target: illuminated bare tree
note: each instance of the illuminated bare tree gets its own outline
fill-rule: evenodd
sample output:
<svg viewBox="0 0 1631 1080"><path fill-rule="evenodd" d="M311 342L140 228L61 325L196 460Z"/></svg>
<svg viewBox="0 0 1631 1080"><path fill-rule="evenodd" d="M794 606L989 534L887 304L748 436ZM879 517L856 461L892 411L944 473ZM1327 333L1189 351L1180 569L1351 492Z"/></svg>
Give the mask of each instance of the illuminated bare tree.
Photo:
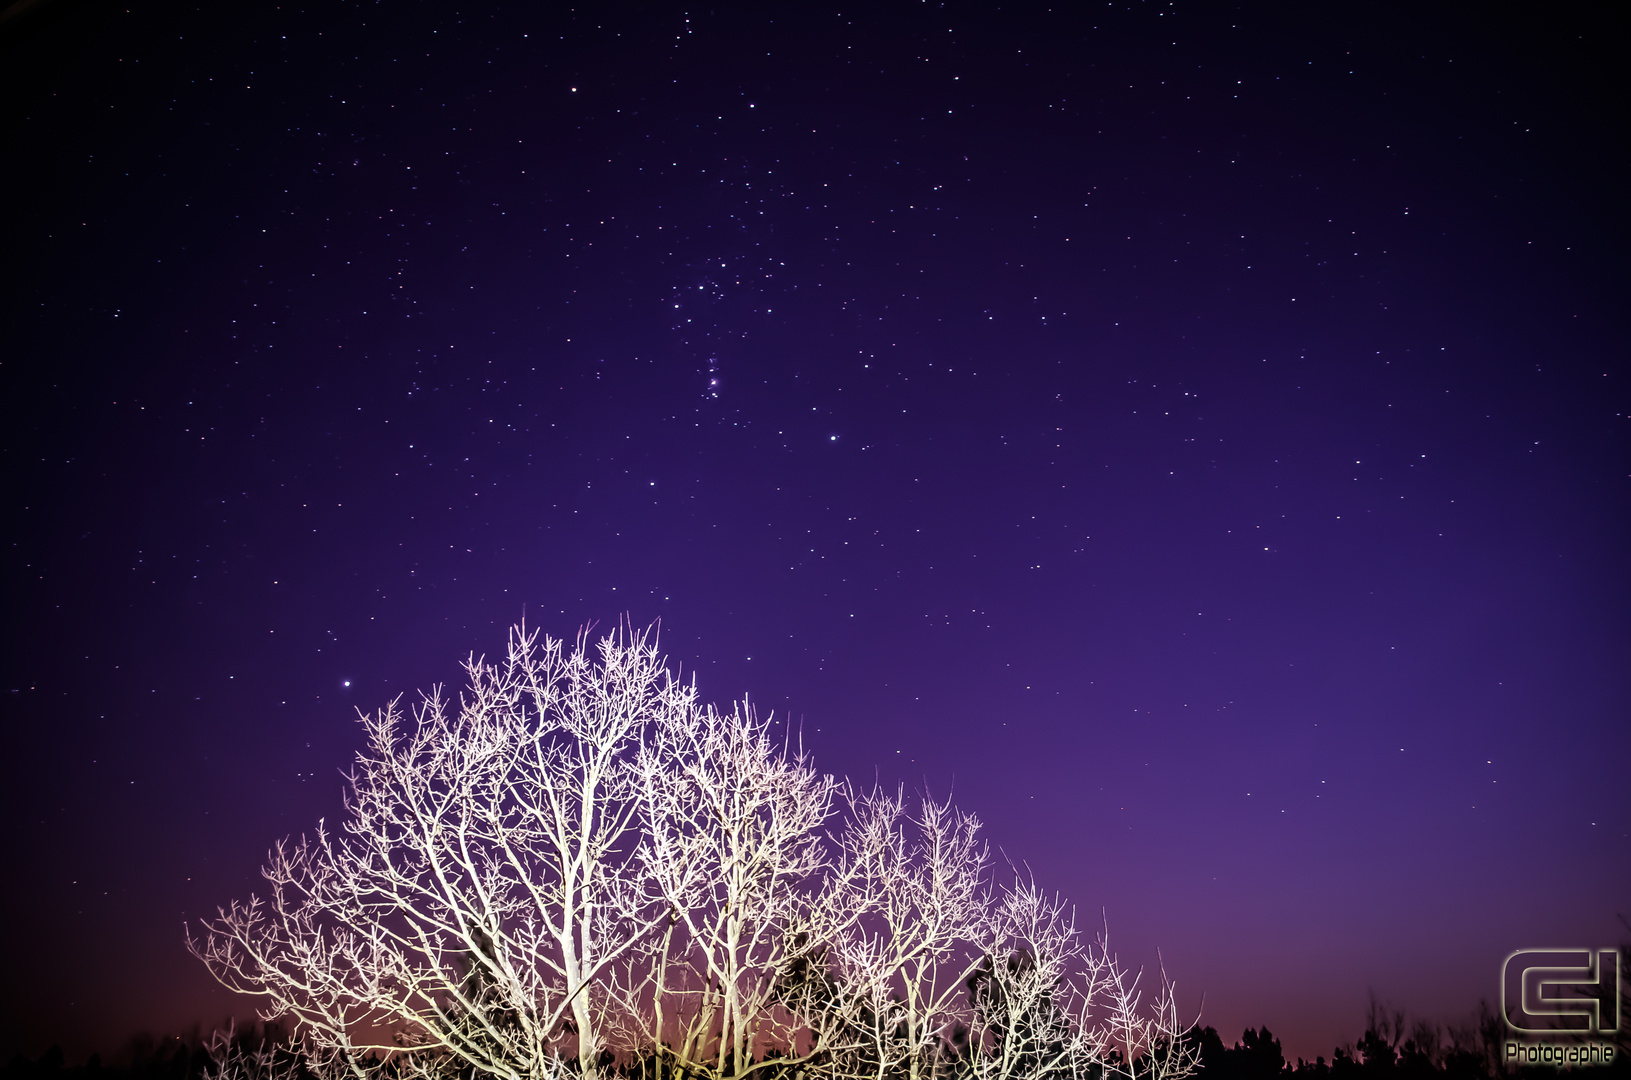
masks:
<svg viewBox="0 0 1631 1080"><path fill-rule="evenodd" d="M276 1031L256 1033L252 1030L240 1033L233 1022L226 1027L215 1030L203 1046L207 1059L200 1072L202 1080L301 1080L305 1048L278 1038Z"/></svg>
<svg viewBox="0 0 1631 1080"><path fill-rule="evenodd" d="M1098 1009L1085 1025L1097 1052L1105 1060L1117 1059L1119 1063L1113 1071L1125 1074L1131 1080L1182 1080L1199 1069L1199 1044L1188 1037L1193 1025L1182 1022L1176 999L1176 986L1161 967L1160 986L1148 1008L1143 1007L1139 987L1142 971L1129 972L1110 950L1108 933L1105 929L1087 952L1085 968L1089 1005Z"/></svg>
<svg viewBox="0 0 1631 1080"><path fill-rule="evenodd" d="M642 891L631 831L638 823L631 766L636 750L656 724L683 730L696 712L693 691L672 682L651 635L628 630L573 648L518 627L502 664L468 661L469 686L456 708L437 690L405 716L395 703L363 721L368 742L349 779L346 820L337 833L320 824L315 836L277 845L264 872L270 895L223 908L188 945L227 987L262 998L265 1018L291 1018L316 1052L360 1080L388 1060L408 1074L471 1073L530 1080L561 1074L563 1054L575 1050L577 1074L593 1077L602 1049L598 979L665 915Z"/></svg>
<svg viewBox="0 0 1631 1080"><path fill-rule="evenodd" d="M962 998L965 983L975 969L989 916L986 874L988 855L978 838L979 820L954 810L949 802L923 798L915 817L906 812L904 794L873 793L851 800L848 826L839 838L839 871L821 908L831 922L820 931L828 942L839 989L834 1001L845 1015L823 1021L859 1026L841 1073L858 1076L906 1075L912 1080L937 1074L968 1049L957 1038L966 1034L970 1017Z"/></svg>
<svg viewBox="0 0 1631 1080"><path fill-rule="evenodd" d="M1198 1052L1179 1017L1172 984L1162 971L1162 986L1150 1008L1143 1009L1138 985L1142 972L1129 972L1109 949L1107 933L1084 947L1069 907L1059 898L1047 896L1033 883L1022 879L1003 891L995 902L986 959L970 983L970 997L976 1018L974 1075L982 1080L1073 1078L1099 1071L1133 1080L1182 1080L1197 1070Z"/></svg>
<svg viewBox="0 0 1631 1080"><path fill-rule="evenodd" d="M909 812L903 793L854 796L742 705L727 712L699 707L693 690L673 681L650 634L626 631L571 647L517 627L502 662L467 661L468 686L455 703L436 690L405 714L396 703L362 720L368 742L350 775L343 823L276 846L264 871L270 891L218 911L187 944L225 986L260 998L263 1019L292 1021L298 1053L245 1052L219 1059L213 1080L280 1080L295 1064L328 1080L596 1080L619 1054L640 1056L672 1078L772 1077L1036 1080L1118 1073L1130 1080L1182 1080L1197 1064L1166 979L1150 1008L1141 1006L1138 975L1121 968L1103 937L1084 947L1067 906L1026 882L995 888L977 819L927 796Z"/></svg>
<svg viewBox="0 0 1631 1080"><path fill-rule="evenodd" d="M1025 879L1000 889L991 884L987 849L978 839L979 822L944 802L924 798L915 816L907 816L904 797L876 794L853 801L842 841L836 902L825 905L828 910L862 910L864 918L829 932L837 984L832 1000L843 1013L840 1023L860 1027L861 1038L847 1042L848 1053L830 1072L843 1077L932 1077L948 1075L1037 1080L1121 1072L1131 1080L1182 1080L1198 1065L1164 974L1161 991L1148 1009L1141 1004L1137 972L1129 973L1109 950L1107 936L1084 944L1067 904Z"/></svg>
<svg viewBox="0 0 1631 1080"><path fill-rule="evenodd" d="M790 1052L802 1025L785 995L778 995L778 979L802 943L809 943L817 890L827 867L821 828L832 813L836 782L773 740L768 726L745 703L728 713L709 708L693 723L665 723L653 747L642 758L641 783L647 833L640 857L672 916L651 972L652 1045L671 1031L673 1063L691 1074L745 1076L772 1063L752 1060L767 1040Z"/></svg>

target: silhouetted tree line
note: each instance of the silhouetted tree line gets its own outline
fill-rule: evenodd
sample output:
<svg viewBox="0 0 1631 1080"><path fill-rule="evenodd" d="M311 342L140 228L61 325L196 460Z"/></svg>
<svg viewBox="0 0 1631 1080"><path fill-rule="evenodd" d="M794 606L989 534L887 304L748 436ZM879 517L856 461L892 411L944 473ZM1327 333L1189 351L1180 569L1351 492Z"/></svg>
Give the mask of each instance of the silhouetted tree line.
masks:
<svg viewBox="0 0 1631 1080"><path fill-rule="evenodd" d="M53 1046L31 1061L20 1053L13 1056L2 1073L4 1080L199 1080L208 1064L208 1055L197 1040L172 1040L161 1043L149 1037L132 1040L137 1052L127 1064L103 1064L100 1054L94 1054L82 1065L66 1066L61 1046Z"/></svg>
<svg viewBox="0 0 1631 1080"><path fill-rule="evenodd" d="M1286 1060L1280 1043L1267 1028L1248 1028L1233 1046L1226 1046L1214 1027L1195 1029L1187 1035L1198 1044L1199 1076L1207 1080L1501 1080L1556 1077L1560 1070L1549 1066L1512 1067L1505 1064L1505 1044L1517 1038L1485 1001L1466 1021L1444 1025L1408 1017L1404 1012L1379 1003L1373 998L1367 1013L1365 1033L1356 1043L1335 1047L1330 1060L1318 1055L1312 1062L1298 1058L1294 1064ZM1626 1034L1621 1031L1614 1065L1592 1067L1592 1075L1607 1077L1631 1075Z"/></svg>
<svg viewBox="0 0 1631 1080"><path fill-rule="evenodd" d="M207 1036L195 1029L193 1033L160 1039L146 1033L133 1036L112 1062L104 1063L100 1054L92 1054L83 1064L67 1066L61 1046L53 1046L32 1061L18 1052L0 1071L0 1080L219 1080L224 1062L259 1059L293 1080L305 1080L287 1031L278 1024L256 1024L241 1028L232 1024Z"/></svg>
<svg viewBox="0 0 1631 1080"><path fill-rule="evenodd" d="M1198 1061L1198 1075L1206 1080L1536 1080L1556 1078L1559 1070L1544 1066L1508 1067L1504 1061L1506 1043L1514 1036L1486 1002L1464 1021L1445 1025L1414 1018L1372 999L1363 1036L1357 1042L1336 1047L1329 1059L1287 1061L1280 1042L1267 1027L1246 1029L1232 1047L1210 1026L1190 1030L1184 1037ZM161 1041L146 1035L134 1037L114 1064L104 1064L95 1053L82 1065L66 1066L61 1048L53 1046L35 1060L16 1054L0 1073L0 1080L219 1080L231 1076L252 1080L315 1080L284 1030L277 1025L259 1025L240 1030L229 1029L206 1039L195 1034ZM603 1075L639 1080L658 1077L686 1080L690 1071L678 1068L666 1047L641 1057L617 1060L608 1051L599 1063ZM946 1079L979 1075L967 1028L953 1029L931 1075ZM1037 1068L1034 1080L1117 1080L1127 1074L1118 1054L1111 1053L1105 1062L1076 1073ZM1593 1077L1631 1076L1631 1033L1621 1031L1615 1041L1621 1050L1612 1066L1592 1068ZM888 1063L863 1057L845 1062L847 1075L895 1078L903 1073ZM982 969L968 979L966 991L977 1004L996 992L989 969ZM840 992L812 966L788 971L789 984L825 984L826 993ZM766 1080L820 1071L824 1063L805 1060L796 1067L757 1069ZM1048 1059L1043 1046L1020 1051L1039 1063ZM446 1080L474 1080L469 1070L449 1069ZM877 1017L835 1009L865 1025L875 1024ZM772 1049L748 1066L787 1056ZM1027 1040L1047 1032L1049 1023L1032 1026ZM1148 1068L1141 1060L1130 1071L1142 1077ZM397 1072L383 1061L383 1076ZM733 1060L726 1073L737 1073Z"/></svg>

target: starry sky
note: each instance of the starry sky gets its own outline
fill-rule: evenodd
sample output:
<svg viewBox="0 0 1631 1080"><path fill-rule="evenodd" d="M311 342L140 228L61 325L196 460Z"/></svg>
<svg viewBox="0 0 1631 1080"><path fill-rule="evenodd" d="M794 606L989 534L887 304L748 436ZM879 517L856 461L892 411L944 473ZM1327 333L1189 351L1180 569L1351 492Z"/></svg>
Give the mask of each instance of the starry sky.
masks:
<svg viewBox="0 0 1631 1080"><path fill-rule="evenodd" d="M0 474L4 484L4 920L0 1053L100 1049L244 1012L183 949L183 924L253 890L268 845L341 812L341 773L360 744L354 711L445 681L522 617L554 634L660 620L665 650L710 701L748 696L798 730L822 767L858 780L948 793L983 819L995 850L1108 923L1122 956L1153 966L1159 948L1186 1004L1227 1038L1263 1023L1308 1058L1360 1034L1367 992L1447 1020L1496 995L1499 964L1513 948L1612 946L1631 897L1630 724L1631 401L1624 358L1625 147L1611 103L1626 91L1608 6L1107 4L469 5L327 0L301 5L66 4L1 42Z"/></svg>

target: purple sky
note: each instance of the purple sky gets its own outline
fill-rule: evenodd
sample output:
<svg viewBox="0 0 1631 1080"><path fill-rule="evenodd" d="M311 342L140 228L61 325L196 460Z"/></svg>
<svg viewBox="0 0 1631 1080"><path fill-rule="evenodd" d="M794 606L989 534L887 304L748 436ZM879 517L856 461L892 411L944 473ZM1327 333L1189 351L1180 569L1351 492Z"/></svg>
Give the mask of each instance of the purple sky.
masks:
<svg viewBox="0 0 1631 1080"><path fill-rule="evenodd" d="M252 890L268 844L336 814L361 708L456 676L468 651L496 651L521 613L551 632L661 618L666 649L713 701L746 694L800 725L819 765L858 780L953 791L1003 853L1108 922L1125 956L1166 965L1226 1039L1266 1022L1295 1057L1359 1036L1368 991L1440 1019L1474 1009L1513 948L1612 946L1631 897L1628 692L1631 423L1624 357L1625 149L1609 104L1624 93L1605 6L1503 16L1484 6L1254 7L1149 2L1060 8L894 3L765 10L626 5L611 10L321 2L310 6L81 5L3 53L0 470L5 479L5 926L0 1055L62 1041L72 1055L243 1011L182 948L182 923Z"/></svg>

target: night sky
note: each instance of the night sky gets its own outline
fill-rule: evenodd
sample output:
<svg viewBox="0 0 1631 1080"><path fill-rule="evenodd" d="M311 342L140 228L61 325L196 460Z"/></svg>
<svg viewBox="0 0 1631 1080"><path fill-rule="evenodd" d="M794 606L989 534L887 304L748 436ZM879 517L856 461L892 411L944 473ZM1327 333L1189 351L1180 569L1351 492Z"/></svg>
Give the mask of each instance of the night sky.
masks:
<svg viewBox="0 0 1631 1080"><path fill-rule="evenodd" d="M70 1057L249 1011L184 951L183 924L253 890L269 844L341 814L341 774L361 743L355 712L445 681L521 618L555 635L660 620L664 649L709 701L748 696L799 731L820 766L858 781L948 793L983 819L994 849L1108 924L1122 955L1153 967L1159 947L1187 1005L1230 1040L1262 1023L1307 1058L1361 1034L1367 992L1443 1020L1497 998L1499 964L1513 948L1613 946L1630 903L1631 409L1625 346L1624 35L1609 6L1107 4L621 5L65 4L7 39L0 60L0 472L5 480L2 1055L63 1043Z"/></svg>

